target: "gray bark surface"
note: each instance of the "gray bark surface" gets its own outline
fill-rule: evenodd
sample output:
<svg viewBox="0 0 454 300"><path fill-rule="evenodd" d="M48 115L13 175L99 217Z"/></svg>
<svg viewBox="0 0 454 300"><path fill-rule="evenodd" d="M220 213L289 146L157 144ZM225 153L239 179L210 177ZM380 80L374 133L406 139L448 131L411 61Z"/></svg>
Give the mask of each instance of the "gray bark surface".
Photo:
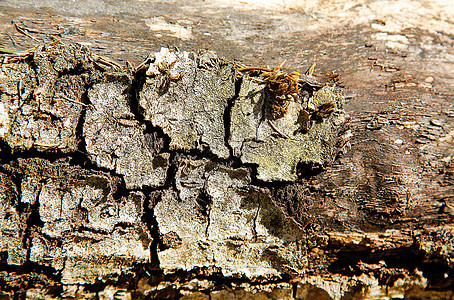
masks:
<svg viewBox="0 0 454 300"><path fill-rule="evenodd" d="M178 56L164 48L148 60L148 70L144 73L131 74L126 71L96 71L96 61L87 49L76 45L52 44L40 46L24 57L9 56L19 60L2 65L9 70L18 65L39 66L41 61L55 61L54 65L39 69L29 77L38 83L24 88L28 95L15 111L14 99L21 96L19 91L6 89L10 81L5 82L1 101L7 112L4 116L2 137L7 147L16 152L2 164L3 190L3 218L9 221L2 225L1 238L7 265L25 266L32 263L55 270L64 286L87 285L133 274L136 265L158 265L165 275L208 268L225 277L235 277L272 279L303 274L307 268L307 238L302 227L275 205L271 196L273 187L265 187L264 182L287 182L297 180L298 163L325 166L332 160L337 133L347 118L343 110L344 100L336 86L324 87L300 103L294 101L283 118L272 118L276 125L263 113L251 114L244 111L253 110L264 112L271 96L265 94L266 81L252 87L249 77L238 77L233 64L224 62L211 52L200 54L182 52ZM40 136L29 136L29 146L24 150L22 140L10 138L15 132L17 115L22 116L26 107L37 101L36 113L48 116L51 110L41 110L41 96L46 93L48 102L57 105L60 94L44 92L54 82L67 77L67 72L77 72L76 78L84 78L87 82L78 99L62 98L67 102L77 105L77 119L72 122L75 132L71 142L79 148L55 150L69 143L63 139L58 145L43 147ZM332 102L335 111L325 118L315 121L303 133L298 118L304 108ZM25 67L23 73L5 77L19 85L23 76L31 72ZM27 150L42 154L43 158L21 158ZM42 124L31 122L30 130L38 132ZM73 86L69 86L60 92L66 96L72 92ZM232 167L238 157L247 166ZM241 144L240 151L230 144L232 139ZM43 70L51 69L61 70L51 76ZM22 205L28 209L26 213L18 211ZM235 85L239 85L239 95L235 96ZM46 158L47 154L57 155L53 160ZM59 114L47 117L59 120ZM73 54L79 49L83 56ZM172 82L173 76L178 76L177 82ZM326 236L319 239L326 244Z"/></svg>
<svg viewBox="0 0 454 300"><path fill-rule="evenodd" d="M160 52L155 54L155 59L146 72L147 78L142 90L140 91L139 104L145 119L151 121L152 125L159 127L170 137L169 146L171 150L207 150L221 158L228 158L229 150L224 143L225 137L225 132L223 120L224 112L227 106L227 101L233 98L235 93L233 64L220 60L212 51L198 54L185 52L174 54L164 47Z"/></svg>
<svg viewBox="0 0 454 300"><path fill-rule="evenodd" d="M146 126L137 120L131 110L130 91L132 87L132 80L125 74L112 75L105 82L94 84L88 92L88 99L91 105L87 110L83 127L83 132L86 150L89 154L91 159L97 166L111 170L123 176L126 188L131 189L145 186L156 187L164 184L169 163L170 154L166 152L159 153L162 147L163 139L145 132Z"/></svg>

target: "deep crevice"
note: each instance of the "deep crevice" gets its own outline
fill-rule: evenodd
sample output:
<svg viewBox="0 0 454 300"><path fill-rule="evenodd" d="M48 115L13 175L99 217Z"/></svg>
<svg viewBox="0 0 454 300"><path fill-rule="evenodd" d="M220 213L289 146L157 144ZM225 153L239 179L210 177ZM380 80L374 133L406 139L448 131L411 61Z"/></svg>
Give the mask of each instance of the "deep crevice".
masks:
<svg viewBox="0 0 454 300"><path fill-rule="evenodd" d="M83 127L85 120L87 111L87 107L84 107L81 112L79 116L78 122L76 126L75 133L77 139L78 137L78 143L76 151L70 163L77 165L82 166L86 165L89 161L89 154L86 148L86 142L83 133ZM90 103L88 95L88 92L92 85L91 83L85 85L85 91L81 97L82 102L88 105Z"/></svg>
<svg viewBox="0 0 454 300"><path fill-rule="evenodd" d="M170 164L167 170L166 179L163 188L168 189L174 188L176 191L176 184L175 180L178 169L176 161L177 161L175 152L171 152L171 154L169 160L169 164Z"/></svg>
<svg viewBox="0 0 454 300"><path fill-rule="evenodd" d="M172 153L169 148L170 142L170 137L166 134L164 132L162 128L153 125L151 121L145 119L139 103L139 92L143 89L146 79L146 68L143 68L135 73L129 91L130 109L136 120L145 125L144 134L145 138L149 140L148 147L154 154L158 154L168 152Z"/></svg>
<svg viewBox="0 0 454 300"><path fill-rule="evenodd" d="M336 273L348 276L359 276L365 272L359 268L359 263L378 265L384 261L385 270L395 269L405 269L412 273L417 269L423 272L423 276L428 279L429 287L441 289L448 289L454 286L454 280L450 278L451 268L446 260L441 257L429 257L415 245L407 247L403 247L385 250L375 250L368 247L359 245L355 249L341 248L331 244L330 248L335 254L336 259L328 266L328 270L333 273ZM382 285L389 285L392 272L388 274L381 274L380 269L376 269L374 275Z"/></svg>
<svg viewBox="0 0 454 300"><path fill-rule="evenodd" d="M238 158L233 157L227 158L221 158L214 154L206 147L204 150L194 149L186 150L175 149L171 150L171 155L177 159L182 159L187 158L185 159L199 160L206 159L212 162L220 165L226 167L235 169L240 168L245 168L245 167Z"/></svg>
<svg viewBox="0 0 454 300"><path fill-rule="evenodd" d="M152 203L151 198L149 192L145 196L143 207L143 211L142 220L146 226L150 235L152 239L150 246L150 263L153 268L159 269L160 264L158 254L158 249L162 249L163 247L162 241L160 235L158 226L158 222L154 216L154 203Z"/></svg>
<svg viewBox="0 0 454 300"><path fill-rule="evenodd" d="M44 225L44 223L41 219L39 213L39 207L40 205L38 199L40 193L37 193L37 198L34 204L30 205L27 205L27 208L30 212L26 222L26 227L24 231L23 242L23 247L27 250L26 255L26 262L28 263L32 262L30 260L32 245L33 234L37 228L42 228Z"/></svg>
<svg viewBox="0 0 454 300"><path fill-rule="evenodd" d="M12 151L9 162L13 162L20 158L22 159L26 159L37 158L46 160L50 162L50 163L54 163L59 160L63 160L73 156L75 154L73 153L66 153L60 150L61 149L48 150L44 152L43 151L39 151L34 148L33 148L25 150L21 149L20 150Z"/></svg>
<svg viewBox="0 0 454 300"><path fill-rule="evenodd" d="M6 142L2 139L0 139L0 164L6 164L10 163L13 157L12 152L12 150Z"/></svg>
<svg viewBox="0 0 454 300"><path fill-rule="evenodd" d="M223 119L224 127L224 145L228 148L229 152L229 157L233 159L233 149L230 144L231 128L231 113L233 106L238 98L241 87L242 82L242 78L236 78L234 86L234 96L230 99L227 102L224 111Z"/></svg>
<svg viewBox="0 0 454 300"><path fill-rule="evenodd" d="M142 122L144 121L144 117L141 111L140 112L139 98L138 93L143 89L146 79L146 68L143 68L135 73L133 76L133 80L131 85L130 94L130 107L131 111L134 115L138 121Z"/></svg>

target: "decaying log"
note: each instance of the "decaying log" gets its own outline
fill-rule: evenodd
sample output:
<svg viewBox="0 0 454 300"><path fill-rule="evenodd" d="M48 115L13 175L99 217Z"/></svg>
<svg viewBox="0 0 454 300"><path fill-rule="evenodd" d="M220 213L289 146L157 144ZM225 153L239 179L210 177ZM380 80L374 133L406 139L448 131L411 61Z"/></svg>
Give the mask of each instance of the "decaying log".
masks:
<svg viewBox="0 0 454 300"><path fill-rule="evenodd" d="M269 74L238 72L238 66L210 52L174 52L164 49L152 55L137 69L121 69L118 65L100 60L83 45L55 43L42 45L22 56L3 55L0 76L0 219L0 285L3 295L34 298L85 297L157 298L214 299L238 298L275 299L366 299L421 296L432 288L440 299L452 297L447 290L452 286L454 166L452 155L452 121L442 124L436 118L424 123L396 117L403 111L375 114L366 120L346 114L342 92L330 79L318 85L310 73L300 77L309 84L297 84L291 93L279 93L268 87L273 77L284 91L294 77L276 68ZM279 105L279 116L270 113L270 105ZM429 159L423 153L430 149L439 151ZM396 137L404 132L405 143Z"/></svg>

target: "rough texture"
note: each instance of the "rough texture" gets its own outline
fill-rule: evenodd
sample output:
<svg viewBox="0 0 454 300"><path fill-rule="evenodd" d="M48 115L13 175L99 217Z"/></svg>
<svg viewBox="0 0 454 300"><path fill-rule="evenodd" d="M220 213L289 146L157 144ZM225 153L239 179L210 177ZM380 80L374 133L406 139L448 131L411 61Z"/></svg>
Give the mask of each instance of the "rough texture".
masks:
<svg viewBox="0 0 454 300"><path fill-rule="evenodd" d="M150 263L150 244L152 239L145 225L141 223L143 209L144 195L139 192L132 192L122 197L114 196L119 184L118 180L100 172L89 172L70 166L64 162L52 164L42 159L21 159L10 166L3 166L6 170L21 178L21 193L20 198L23 205L38 207L38 216L40 223L27 228L31 234L29 260L38 264L51 267L61 274L62 282L72 284L78 283L85 284L127 273L137 263ZM17 239L8 245L8 258L13 264L24 263L25 257L20 258L22 238L18 244ZM18 216L13 212L20 207L20 203L9 203L10 219ZM24 228L23 221L17 220L15 236L23 234ZM3 234L8 233L6 229L12 225L2 222ZM7 206L8 202L2 201L3 206Z"/></svg>
<svg viewBox="0 0 454 300"><path fill-rule="evenodd" d="M6 259L2 255L1 263L6 263L12 265L20 265L25 263L27 251L23 244L26 225L27 214L20 214L19 209L19 196L13 181L5 173L0 173L0 242L0 253L6 253Z"/></svg>
<svg viewBox="0 0 454 300"><path fill-rule="evenodd" d="M125 74L110 74L105 78L104 82L96 84L89 90L88 97L92 105L87 110L83 128L87 151L92 159L98 166L112 170L123 175L127 188L134 188L146 186L159 186L164 184L169 163L170 153L162 153L158 154L163 143L155 134L145 134L145 125L136 120L134 115L131 111L131 98L128 93L131 88L131 78Z"/></svg>
<svg viewBox="0 0 454 300"><path fill-rule="evenodd" d="M150 120L154 126L159 126L170 138L170 149L188 150L195 149L202 150L207 149L219 157L224 158L229 157L229 152L224 142L225 133L224 126L224 112L228 101L234 97L234 72L232 63L225 61L212 52L207 51L199 53L177 52L171 52L163 47L160 52L154 54L154 59L146 73L147 77L145 84L140 94L139 102L146 120Z"/></svg>
<svg viewBox="0 0 454 300"><path fill-rule="evenodd" d="M344 100L335 87L325 87L315 92L309 101L312 106L334 100L337 110L328 118L317 121L310 125L304 124L301 115L302 105L296 102L290 102L287 112L283 117L273 120L269 119L266 112L266 101L268 96L265 92L265 84L258 83L249 78L245 77L242 82L238 99L236 99L231 112L231 122L230 126L231 134L229 141L235 156L239 156L243 163L252 163L257 165L257 178L266 182L279 181L293 181L297 179L297 164L314 165L326 165L332 158L331 154L335 137L340 127L346 120L346 116L343 110Z"/></svg>
<svg viewBox="0 0 454 300"><path fill-rule="evenodd" d="M91 79L89 75L93 70L90 53L86 47L74 44L68 46L58 43L37 46L33 54L33 65L29 60L14 62L14 57L11 63L3 60L0 76L1 101L0 106L0 137L6 141L12 149L29 149L33 147L38 150L43 151L51 149L59 149L63 151L76 151L79 140L76 134L76 129L85 100L86 87Z"/></svg>
<svg viewBox="0 0 454 300"><path fill-rule="evenodd" d="M95 52L126 64L126 72L115 66L115 71L133 77L131 88L124 89L133 118L145 127L144 134L155 154L170 152L168 176L164 184L158 187L126 188L123 174L92 164L96 156L88 154L82 134L87 111L94 108L86 96L82 97L83 107L75 133L80 142L75 152L49 147L22 152L5 138L0 140L0 159L3 187L9 198L2 198L2 243L0 253L0 299L59 299L63 298L108 299L176 299L244 298L255 299L380 299L393 298L418 299L452 299L452 267L453 187L454 169L452 152L454 135L453 78L453 11L447 2L439 0L339 1L218 1L111 1L31 0L27 1L3 0L0 20L2 48L23 50L52 39L90 43ZM138 104L142 87L146 85L146 72L153 58L138 66L148 54L158 51L162 45L175 49L207 48L236 61L238 66L278 66L286 59L282 72L299 71L302 75L316 61L315 73L339 73L350 121L333 148L334 162L323 169L297 168L297 181L266 182L257 179L257 164L243 162L240 154L221 160L208 145L186 150L170 149L171 136L146 118ZM198 183L211 181L196 176L212 172L203 170L192 173L195 187L189 188L189 182L174 179L181 161L210 162L225 170L247 170L250 181L245 185L266 196L303 230L304 267L301 276L286 267L274 278L226 276L212 263L205 267L195 267L188 271L161 269L159 260L160 254L175 251L184 239L175 233L160 235L161 228L172 227L171 222L157 222L154 209L171 201L163 195L176 195L175 207L184 206L177 193L189 190L185 197L193 197ZM131 193L144 194L140 224L154 240L150 245L150 264L142 262L130 267L129 261L102 260L115 274L122 264L127 265L122 275L108 276L104 268L92 268L81 258L76 260L93 272L90 279L78 268L59 271L52 264L53 260L39 259L39 247L32 252L37 261L30 261L32 245L41 245L41 231L59 223L39 203L55 203L43 196L37 202L30 187L56 183L54 165L62 159L68 167L97 177L108 178L119 187L111 196L119 202L130 203L127 199ZM115 244L111 239L121 237L120 229L130 233L120 241L130 249L135 246L133 226L113 221L114 231L106 232L81 229L77 232L104 239L98 243L86 242L87 248ZM52 180L47 180L48 175L36 175L44 180L24 180L24 174L34 173L30 168L21 173L7 168L31 157L43 157ZM21 69L36 73L33 54L23 56L1 55L2 71L8 74L6 67L22 63ZM2 99L0 109L0 132L10 134L10 101ZM230 120L235 99L231 99L223 113L224 147L231 135ZM93 54L94 72L111 73L114 63ZM197 228L206 227L200 215L208 214L213 205L193 205L201 211L191 223ZM56 235L46 250L61 249L65 237ZM94 284L61 283L63 273L74 282L99 278ZM106 82L94 74L83 94L88 96L92 85ZM76 69L58 75L71 75L74 81L87 72ZM169 74L170 86L179 85L179 72ZM237 233L247 232L233 226L228 214L222 219ZM285 125L272 120L277 129L291 137ZM84 204L90 215L96 215L98 207ZM268 269L272 272L286 263L275 259L276 265ZM273 139L286 139L273 128ZM65 187L53 191L50 195L65 194ZM207 196L202 193L197 202L206 204ZM77 254L68 250L72 261ZM221 260L224 266L236 266ZM14 88L18 80L8 83ZM87 196L94 192L87 188ZM242 216L249 216L244 208ZM181 233L191 228L180 228ZM239 222L249 230L248 224ZM178 219L173 224L184 223Z"/></svg>
<svg viewBox="0 0 454 300"><path fill-rule="evenodd" d="M180 270L188 271L197 267L215 267L225 276L244 276L248 278L279 276L284 269L294 273L300 273L305 266L304 253L305 246L304 234L292 220L286 218L282 212L275 206L266 192L249 186L250 176L246 169L229 169L206 160L184 160L179 162L179 168L176 175L177 192L165 191L161 200L154 209L160 232L164 240L170 240L166 249L158 253L161 266L165 272Z"/></svg>

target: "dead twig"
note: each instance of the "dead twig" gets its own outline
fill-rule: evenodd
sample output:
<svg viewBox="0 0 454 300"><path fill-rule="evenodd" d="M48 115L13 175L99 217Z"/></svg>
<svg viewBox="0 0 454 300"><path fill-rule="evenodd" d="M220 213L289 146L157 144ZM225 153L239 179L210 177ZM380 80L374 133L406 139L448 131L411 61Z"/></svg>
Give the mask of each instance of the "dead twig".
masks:
<svg viewBox="0 0 454 300"><path fill-rule="evenodd" d="M298 84L302 85L306 84L313 88L320 88L327 84L330 80L334 80L339 74L319 75L314 74L314 70L316 65L314 62L303 75L298 73ZM268 77L272 74L269 73L280 74L278 72L283 66L286 61L285 61L280 65L273 69L266 67L260 67L252 66L254 67L249 67L242 65L237 70L242 76L244 72L256 71L265 72L260 75L262 77Z"/></svg>
<svg viewBox="0 0 454 300"><path fill-rule="evenodd" d="M32 55L39 45L38 46L22 51L11 50L0 48L0 57L3 58L2 63L2 65L7 63L10 62L14 62L21 59L24 59Z"/></svg>
<svg viewBox="0 0 454 300"><path fill-rule="evenodd" d="M131 62L127 61L126 62L126 67L127 69L131 69L131 70L135 71L135 67L133 66Z"/></svg>
<svg viewBox="0 0 454 300"><path fill-rule="evenodd" d="M305 222L302 227L302 229L305 229L311 222L315 217L316 216L310 216L312 217L307 218Z"/></svg>
<svg viewBox="0 0 454 300"><path fill-rule="evenodd" d="M239 68L238 71L241 72L256 71L254 70L260 71L271 72L274 70L264 67L241 67L243 68Z"/></svg>
<svg viewBox="0 0 454 300"><path fill-rule="evenodd" d="M22 21L21 24L22 25L18 25L16 21L14 19L12 22L14 25L19 27L19 28L25 32L40 34L45 35L54 35L61 36L64 31L60 30L51 29L47 28L44 30L37 29L24 25Z"/></svg>
<svg viewBox="0 0 454 300"><path fill-rule="evenodd" d="M153 55L149 55L145 60L136 67L135 66L135 70L136 72L141 70L146 67L147 64L153 62L151 61L155 58L154 57Z"/></svg>
<svg viewBox="0 0 454 300"><path fill-rule="evenodd" d="M17 31L22 34L34 40L34 41L38 41L39 40L28 33L20 26L13 20L12 23Z"/></svg>
<svg viewBox="0 0 454 300"><path fill-rule="evenodd" d="M58 99L63 100L77 104L81 105L85 107L86 107L90 106L86 104L76 100L74 100L62 94L59 94L57 95Z"/></svg>
<svg viewBox="0 0 454 300"><path fill-rule="evenodd" d="M19 51L4 49L5 48L0 48L0 54L15 54Z"/></svg>
<svg viewBox="0 0 454 300"><path fill-rule="evenodd" d="M12 42L15 48L16 47L17 47L16 41L15 40L13 36L7 31L6 32L6 33Z"/></svg>
<svg viewBox="0 0 454 300"><path fill-rule="evenodd" d="M289 139L289 137L278 129L271 120L268 120L268 122L273 129L280 135L284 138Z"/></svg>
<svg viewBox="0 0 454 300"><path fill-rule="evenodd" d="M313 63L310 68L308 68L306 72L304 74L308 76L312 76L316 66L316 63Z"/></svg>
<svg viewBox="0 0 454 300"><path fill-rule="evenodd" d="M114 61L106 57L105 57L98 55L93 55L94 57L94 62L99 66L102 68L100 65L121 69L122 67L121 65Z"/></svg>

